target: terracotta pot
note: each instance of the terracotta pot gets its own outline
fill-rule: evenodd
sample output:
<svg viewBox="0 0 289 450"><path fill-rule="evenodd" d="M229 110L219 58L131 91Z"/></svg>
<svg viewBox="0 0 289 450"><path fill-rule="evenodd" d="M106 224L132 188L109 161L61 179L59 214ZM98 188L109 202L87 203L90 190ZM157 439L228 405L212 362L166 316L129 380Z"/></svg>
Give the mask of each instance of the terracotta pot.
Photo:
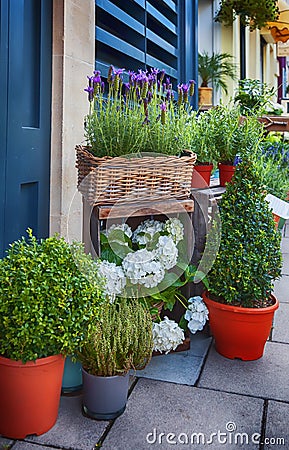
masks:
<svg viewBox="0 0 289 450"><path fill-rule="evenodd" d="M210 164L206 165L195 165L192 176L192 181L191 186L194 188L200 188L209 187L210 183L210 179L213 168L213 164Z"/></svg>
<svg viewBox="0 0 289 450"><path fill-rule="evenodd" d="M87 372L82 368L83 376L83 410L86 415L94 419L103 420L111 420L121 415L124 411L126 407L128 393L129 373L125 375L104 377L92 375Z"/></svg>
<svg viewBox="0 0 289 450"><path fill-rule="evenodd" d="M279 303L275 296L271 295L275 301L274 305L264 308L246 308L218 303L210 299L207 292L202 293L202 297L209 311L209 320L211 331L215 339L215 345L217 352L229 359L254 360L261 358L264 351L265 344L269 336L275 311L278 307Z"/></svg>
<svg viewBox="0 0 289 450"><path fill-rule="evenodd" d="M57 419L61 390L61 386L64 367L64 358L60 355L39 359L34 362L28 362L24 364L19 361L14 361L0 356L0 435L10 438L17 439L23 439L28 435L34 434L40 435L48 431L55 423Z"/></svg>
<svg viewBox="0 0 289 450"><path fill-rule="evenodd" d="M278 229L279 222L280 220L280 216L277 215L273 213L273 217L275 224L276 229Z"/></svg>
<svg viewBox="0 0 289 450"><path fill-rule="evenodd" d="M208 106L212 106L213 89L210 87L199 87L198 90L198 101L199 107L205 106L204 107Z"/></svg>
<svg viewBox="0 0 289 450"><path fill-rule="evenodd" d="M226 184L230 182L234 174L236 166L220 163L218 165L219 169L219 173L220 185L221 186L225 187Z"/></svg>

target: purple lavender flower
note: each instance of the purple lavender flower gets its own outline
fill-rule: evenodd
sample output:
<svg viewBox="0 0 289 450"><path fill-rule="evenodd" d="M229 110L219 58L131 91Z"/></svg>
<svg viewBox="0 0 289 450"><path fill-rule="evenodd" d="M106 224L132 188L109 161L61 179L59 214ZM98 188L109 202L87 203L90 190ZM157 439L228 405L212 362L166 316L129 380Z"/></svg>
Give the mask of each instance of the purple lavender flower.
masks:
<svg viewBox="0 0 289 450"><path fill-rule="evenodd" d="M152 68L150 69L152 74L156 76L159 72L160 72L158 68Z"/></svg>
<svg viewBox="0 0 289 450"><path fill-rule="evenodd" d="M240 163L242 162L242 158L238 155L236 155L234 159L233 165L235 166Z"/></svg>
<svg viewBox="0 0 289 450"><path fill-rule="evenodd" d="M114 66L112 65L110 65L108 72L107 80L109 84L112 80L112 75L114 71Z"/></svg>
<svg viewBox="0 0 289 450"><path fill-rule="evenodd" d="M125 68L121 68L123 69L114 69L113 73L115 74L113 75L118 75L118 76L122 75L125 70Z"/></svg>
<svg viewBox="0 0 289 450"><path fill-rule="evenodd" d="M163 82L163 80L165 76L165 71L163 68L160 72L160 82Z"/></svg>
<svg viewBox="0 0 289 450"><path fill-rule="evenodd" d="M164 102L163 101L160 105L161 113L161 122L164 126L166 118L167 104Z"/></svg>
<svg viewBox="0 0 289 450"><path fill-rule="evenodd" d="M150 103L152 99L153 95L151 91L148 91L147 93L147 97L148 103Z"/></svg>
<svg viewBox="0 0 289 450"><path fill-rule="evenodd" d="M189 80L189 95L192 96L193 96L196 82L193 80Z"/></svg>
<svg viewBox="0 0 289 450"><path fill-rule="evenodd" d="M178 105L179 107L182 103L183 101L183 84L178 84Z"/></svg>
<svg viewBox="0 0 289 450"><path fill-rule="evenodd" d="M188 102L188 96L189 86L188 84L184 84L182 85L183 97L183 102L186 103Z"/></svg>
<svg viewBox="0 0 289 450"><path fill-rule="evenodd" d="M83 90L87 92L88 92L88 98L89 102L92 102L94 97L94 88L90 86L88 86L88 87Z"/></svg>
<svg viewBox="0 0 289 450"><path fill-rule="evenodd" d="M173 100L173 92L169 89L168 89L166 94L166 98L168 102L169 101Z"/></svg>

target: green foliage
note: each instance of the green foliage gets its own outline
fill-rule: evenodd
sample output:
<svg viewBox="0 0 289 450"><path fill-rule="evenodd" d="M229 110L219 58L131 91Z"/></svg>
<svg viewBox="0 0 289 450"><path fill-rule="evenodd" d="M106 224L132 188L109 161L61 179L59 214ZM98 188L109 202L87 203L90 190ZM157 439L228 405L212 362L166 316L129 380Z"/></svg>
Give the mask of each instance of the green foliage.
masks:
<svg viewBox="0 0 289 450"><path fill-rule="evenodd" d="M208 163L217 163L219 156L215 138L217 130L219 126L219 119L216 113L216 109L213 108L207 111L203 112L197 115L193 114L190 123L191 140L190 145L190 150L197 154L197 164Z"/></svg>
<svg viewBox="0 0 289 450"><path fill-rule="evenodd" d="M236 18L239 14L241 24L245 26L249 26L251 32L257 28L260 29L265 26L268 22L277 20L279 15L278 0L220 0L220 7L215 18L216 21L222 23L226 26L231 26Z"/></svg>
<svg viewBox="0 0 289 450"><path fill-rule="evenodd" d="M98 284L96 276L94 276L94 283L90 283L84 274L77 267L69 244L62 238L55 236L39 241L32 235L32 231L28 229L28 239L23 238L12 243L6 257L0 260L0 355L16 360L28 361L57 354L72 354L81 345L84 335L84 331L90 319L97 314L97 307L99 303ZM85 254L81 245L74 243L74 250L78 255Z"/></svg>
<svg viewBox="0 0 289 450"><path fill-rule="evenodd" d="M260 168L260 174L262 178L262 181L268 192L286 201L289 190L289 145L285 142L271 142L270 138L267 138L262 144L256 156L256 163Z"/></svg>
<svg viewBox="0 0 289 450"><path fill-rule="evenodd" d="M248 154L255 153L258 146L263 137L264 132L263 127L259 122L256 117L247 117L242 119L239 107L232 107L220 105L202 114L197 120L201 122L195 126L192 132L193 138L192 143L190 148L197 153L198 161L200 156L206 155L205 149L207 149L207 153L211 155L212 161L219 161L233 164L235 158L238 154L241 158Z"/></svg>
<svg viewBox="0 0 289 450"><path fill-rule="evenodd" d="M150 360L152 352L152 322L151 317L146 308L136 299L118 298L113 304L105 303L100 307L98 318L89 327L85 343L81 351L78 355L78 358L88 373L99 376L113 376L127 373L130 369L139 370L144 368Z"/></svg>
<svg viewBox="0 0 289 450"><path fill-rule="evenodd" d="M265 200L266 193L255 163L247 160L237 165L233 181L227 185L227 189L222 198L220 206L221 226L222 224L220 248L213 266L208 275L209 291L217 296L220 302L247 307L259 307L265 304L270 297L273 287L273 281L280 276L282 263L280 247L280 233L276 231L272 213L269 209L268 204Z"/></svg>
<svg viewBox="0 0 289 450"><path fill-rule="evenodd" d="M234 80L238 77L236 73L237 65L232 62L233 57L227 53L215 53L213 52L211 56L207 52L203 52L198 54L198 73L202 80L201 87L208 87L208 83L212 83L212 86L217 90L222 88L227 95L228 89L226 79L230 78L230 79Z"/></svg>
<svg viewBox="0 0 289 450"><path fill-rule="evenodd" d="M193 94L195 81L191 80L187 85L182 84L178 85L178 99L175 101L171 82L164 72L153 68L150 72L140 70L136 73L129 71L129 83L123 83L124 69L115 70L111 65L109 72L106 85L101 80L99 71L95 72L95 76L89 77L89 84L88 89L90 105L89 113L85 119L85 136L92 153L99 157L108 156L112 157L143 152L163 153L173 155L178 155L189 146L190 136L187 124L191 110L189 99Z"/></svg>
<svg viewBox="0 0 289 450"><path fill-rule="evenodd" d="M239 84L237 92L234 99L235 103L238 103L241 109L241 114L248 116L256 115L254 116L260 116L266 112L266 108L275 92L274 87L270 87L267 83L263 83L259 80L255 79L242 79L244 80L239 80Z"/></svg>

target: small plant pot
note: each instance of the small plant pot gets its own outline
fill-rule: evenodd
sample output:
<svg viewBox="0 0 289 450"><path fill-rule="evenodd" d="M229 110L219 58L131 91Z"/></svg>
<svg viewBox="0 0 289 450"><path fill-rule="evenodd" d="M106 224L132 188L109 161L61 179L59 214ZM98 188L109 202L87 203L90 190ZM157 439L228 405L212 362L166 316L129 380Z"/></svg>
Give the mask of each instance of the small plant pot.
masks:
<svg viewBox="0 0 289 450"><path fill-rule="evenodd" d="M274 305L263 308L246 308L219 303L209 298L208 292L203 292L202 297L209 311L209 322L211 331L215 339L215 346L218 353L227 358L231 359L252 360L256 360L262 357L264 350L265 344L269 336L275 311L277 310L279 303L275 296L271 295L275 301Z"/></svg>
<svg viewBox="0 0 289 450"><path fill-rule="evenodd" d="M212 100L213 96L213 88L209 87L199 87L198 90L198 101L199 107L211 107L213 102Z"/></svg>
<svg viewBox="0 0 289 450"><path fill-rule="evenodd" d="M219 163L218 165L219 169L219 174L220 186L225 187L227 183L231 182L233 175L234 175L235 169L236 166L232 165Z"/></svg>
<svg viewBox="0 0 289 450"><path fill-rule="evenodd" d="M67 357L65 361L63 377L62 382L62 393L64 394L74 392L80 390L82 387L82 366L80 362L73 362L70 357Z"/></svg>
<svg viewBox="0 0 289 450"><path fill-rule="evenodd" d="M118 376L104 377L92 375L88 373L82 368L83 376L83 410L85 414L91 418L101 420L111 420L121 415L125 411L128 393L129 373Z"/></svg>
<svg viewBox="0 0 289 450"><path fill-rule="evenodd" d="M273 217L276 229L278 229L280 220L280 216L277 216L279 215L273 213Z"/></svg>
<svg viewBox="0 0 289 450"><path fill-rule="evenodd" d="M57 419L61 390L61 384L64 367L64 358L60 355L39 359L34 362L28 362L24 364L20 361L14 361L0 356L0 435L14 439L23 439L28 435L34 434L40 435L46 432L53 427Z"/></svg>
<svg viewBox="0 0 289 450"><path fill-rule="evenodd" d="M213 168L213 164L209 164L205 165L196 165L194 168L192 176L192 187L195 188L202 188L209 187L210 185L210 179Z"/></svg>

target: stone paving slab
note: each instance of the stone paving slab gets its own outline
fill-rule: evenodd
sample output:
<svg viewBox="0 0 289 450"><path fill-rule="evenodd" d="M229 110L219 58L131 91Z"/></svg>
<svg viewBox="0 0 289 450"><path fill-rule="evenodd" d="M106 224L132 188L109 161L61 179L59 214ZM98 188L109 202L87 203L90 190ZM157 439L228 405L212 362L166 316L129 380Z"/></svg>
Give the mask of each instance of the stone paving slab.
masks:
<svg viewBox="0 0 289 450"><path fill-rule="evenodd" d="M136 372L137 376L144 378L148 378L157 380L189 385L194 385L199 376L204 360L211 342L212 338L202 334L203 333L198 333L195 335L191 335L190 349L187 351L161 355L153 357L148 365L145 369Z"/></svg>
<svg viewBox="0 0 289 450"><path fill-rule="evenodd" d="M281 249L282 253L287 254L289 253L289 239L287 238L283 238L281 244ZM289 225L287 225L287 228L289 232Z"/></svg>
<svg viewBox="0 0 289 450"><path fill-rule="evenodd" d="M281 270L282 275L289 275L289 255L287 254L283 254L283 258L282 271Z"/></svg>
<svg viewBox="0 0 289 450"><path fill-rule="evenodd" d="M19 441L18 440L14 446L13 445L13 450L46 450L57 449L61 447L53 447L49 446L49 447L36 444L27 442Z"/></svg>
<svg viewBox="0 0 289 450"><path fill-rule="evenodd" d="M4 438L0 436L0 450L7 448L8 446L10 447L13 443L14 441L10 439L6 438Z"/></svg>
<svg viewBox="0 0 289 450"><path fill-rule="evenodd" d="M273 401L269 401L268 406L264 444L264 450L279 449L289 449L289 431L288 427L289 419L289 404L278 402Z"/></svg>
<svg viewBox="0 0 289 450"><path fill-rule="evenodd" d="M245 395L249 395L276 400L281 400L289 402L289 384L288 380L289 366L289 345L272 342L267 342L263 357L258 360L252 361L231 360L219 355L216 351L214 345L211 348L203 371L199 381L198 386L205 388L210 388L228 392L232 392Z"/></svg>
<svg viewBox="0 0 289 450"><path fill-rule="evenodd" d="M82 396L74 396L72 397L61 397L58 420L53 428L46 433L40 436L28 436L25 440L25 442L34 443L43 445L59 447L68 449L87 450L92 450L105 430L109 422L105 421L98 421L87 418L82 415L81 408Z"/></svg>
<svg viewBox="0 0 289 450"><path fill-rule="evenodd" d="M249 440L254 433L260 433L263 407L263 400L254 398L248 398L237 395L218 392L187 386L144 379L140 378L129 399L126 410L123 415L116 419L101 448L105 450L147 450L151 448L160 450L192 448L209 449L236 449L241 448L252 449L251 445L234 445L235 434L227 431L226 426L233 431L237 428L237 432L248 433ZM227 439L227 443L220 443L217 435L211 436L211 433L219 433L224 433L223 439ZM228 443L230 434L234 443ZM189 444L193 436L193 443ZM188 437L189 443L185 444Z"/></svg>
<svg viewBox="0 0 289 450"><path fill-rule="evenodd" d="M275 295L278 299L280 303L289 303L289 276L283 276L280 280L276 280L274 286L274 293Z"/></svg>
<svg viewBox="0 0 289 450"><path fill-rule="evenodd" d="M275 341L285 343L289 343L289 328L288 324L289 312L289 304L287 303L280 303L279 307L275 313L274 318L274 322L272 334L272 340ZM288 298L289 296L289 288L288 290ZM288 278L288 284L289 282L289 276Z"/></svg>

